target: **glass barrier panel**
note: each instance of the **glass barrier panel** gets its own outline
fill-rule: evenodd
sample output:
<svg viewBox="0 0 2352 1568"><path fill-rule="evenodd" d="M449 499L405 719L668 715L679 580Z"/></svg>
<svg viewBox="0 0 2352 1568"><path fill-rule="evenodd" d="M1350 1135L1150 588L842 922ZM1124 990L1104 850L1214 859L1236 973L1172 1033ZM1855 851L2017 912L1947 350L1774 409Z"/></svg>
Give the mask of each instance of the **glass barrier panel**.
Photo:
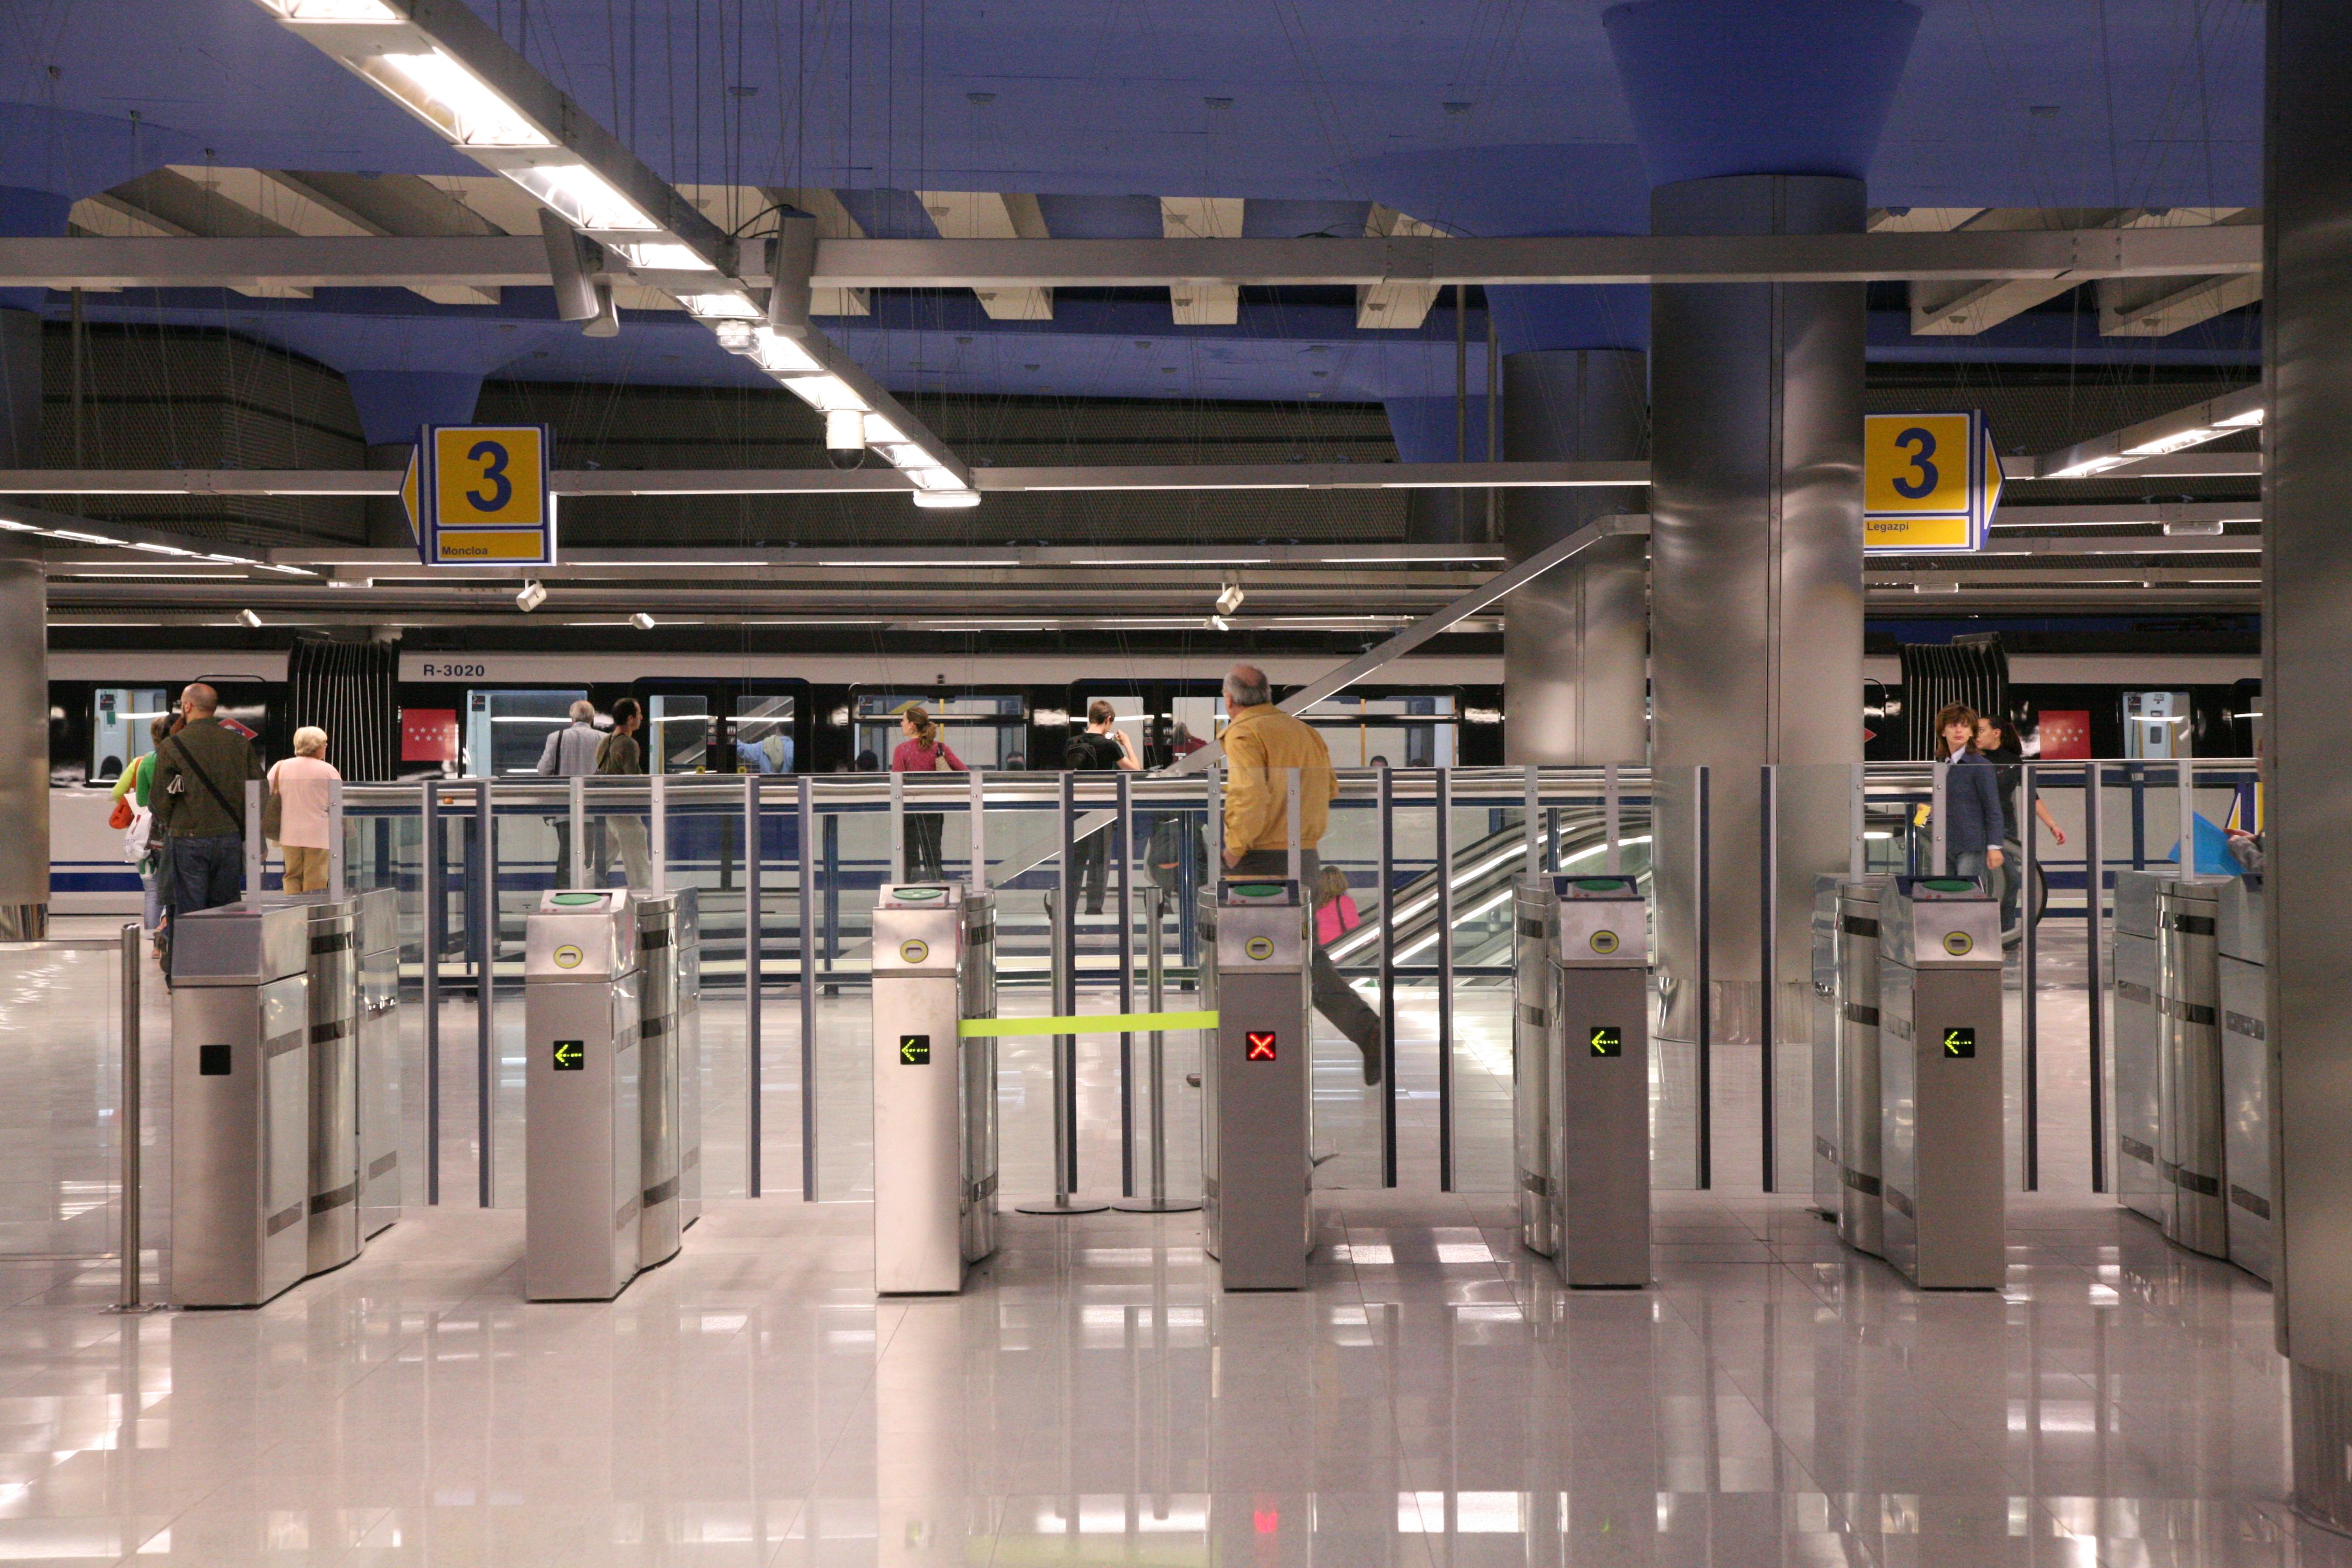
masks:
<svg viewBox="0 0 2352 1568"><path fill-rule="evenodd" d="M0 1011L0 1092L23 1121L0 1156L0 1258L56 1259L96 1258L115 1252L120 1234L121 950L114 942L102 940L87 943L0 943L0 987L8 1002ZM169 1014L167 1000L162 1008L146 1007L146 1101L162 1142L149 1141L147 1192L168 1194L169 1033L152 1026ZM159 972L150 963L143 992L163 993ZM168 1240L160 1228L145 1232L156 1246Z"/></svg>

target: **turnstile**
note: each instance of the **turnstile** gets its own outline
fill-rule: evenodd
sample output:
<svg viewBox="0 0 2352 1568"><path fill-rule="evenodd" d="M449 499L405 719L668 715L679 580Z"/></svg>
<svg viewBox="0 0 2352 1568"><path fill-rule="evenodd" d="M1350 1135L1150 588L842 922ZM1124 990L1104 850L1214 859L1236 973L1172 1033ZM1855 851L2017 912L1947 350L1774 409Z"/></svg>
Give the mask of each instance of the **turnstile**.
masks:
<svg viewBox="0 0 2352 1568"><path fill-rule="evenodd" d="M624 1289L639 1268L644 1129L641 1107L641 981L635 905L626 889L545 892L526 927L526 1219L525 1295L530 1300L609 1300Z"/></svg>
<svg viewBox="0 0 2352 1568"><path fill-rule="evenodd" d="M276 1297L307 1274L310 1085L308 959L309 910L299 905L242 903L174 916L173 935L172 1296L182 1306L254 1306Z"/></svg>
<svg viewBox="0 0 2352 1568"><path fill-rule="evenodd" d="M2229 1205L2228 1256L2232 1262L2266 1281L2274 1279L2277 1184L2274 1174L2271 1110L2274 1080L2266 1026L2266 940L2263 890L2260 880L2238 877L2220 885L2218 958L2225 1178Z"/></svg>
<svg viewBox="0 0 2352 1568"><path fill-rule="evenodd" d="M304 908L307 917L310 1125L307 1273L336 1268L358 1257L362 1243L358 1202L360 1188L358 1044L359 983L354 948L355 912L351 902L306 893L288 900Z"/></svg>
<svg viewBox="0 0 2352 1568"><path fill-rule="evenodd" d="M900 883L881 888L873 915L874 1250L877 1293L950 1293L961 1290L964 1268L994 1249L996 1169L995 1050L992 1037L961 1037L962 1018L994 1016L994 917L992 894L971 894L954 883Z"/></svg>
<svg viewBox="0 0 2352 1568"><path fill-rule="evenodd" d="M2217 1258L2228 1257L2230 1215L2226 1194L2218 963L2219 881L2210 879L2166 879L2158 890L2158 987L2160 1100L2158 1145L2159 1169L2173 1189L2163 1223L2168 1238L2191 1250Z"/></svg>
<svg viewBox="0 0 2352 1568"><path fill-rule="evenodd" d="M1846 1245L1874 1256L1885 1256L1882 1065L1881 1060L1881 943L1883 903L1895 879L1884 874L1840 881L1836 933L1839 995L1836 1069L1839 1100L1840 1237Z"/></svg>
<svg viewBox="0 0 2352 1568"><path fill-rule="evenodd" d="M1528 889L1538 896L1545 940L1538 962L1549 1049L1545 1082L1550 1138L1548 1196L1555 1266L1563 1283L1575 1288L1640 1288L1651 1281L1651 1180L1647 1006L1647 909L1632 878L1557 876Z"/></svg>
<svg viewBox="0 0 2352 1568"><path fill-rule="evenodd" d="M1885 1258L1916 1284L1926 1289L2000 1289L2005 1279L2004 1130L2002 963L1999 903L1970 879L1899 878L1880 901L1880 1027Z"/></svg>
<svg viewBox="0 0 2352 1568"><path fill-rule="evenodd" d="M699 1062L695 1036L688 1034L696 1001L687 995L688 964L691 962L698 993L698 927L697 893L690 888L656 892L640 889L633 894L638 942L641 1003L639 1101L643 1126L639 1267L653 1268L677 1254L686 1225L685 1178L689 1150L699 1175Z"/></svg>
<svg viewBox="0 0 2352 1568"><path fill-rule="evenodd" d="M1307 958L1307 913L1296 880L1226 878L1199 894L1202 1007L1217 1011L1220 1025L1201 1058L1204 1247L1220 1264L1224 1289L1301 1289L1313 1241L1309 1133L1309 973Z"/></svg>
<svg viewBox="0 0 2352 1568"><path fill-rule="evenodd" d="M2110 1031L2118 1202L2160 1226L2166 1225L2173 1189L2159 1163L2162 1115L2162 1030L2156 1000L2159 968L2158 899L2169 870L2119 870L2114 873L2113 995Z"/></svg>
<svg viewBox="0 0 2352 1568"><path fill-rule="evenodd" d="M1837 938L1839 889L1845 878L1841 874L1816 874L1811 929L1812 1001L1811 1028L1812 1142L1811 1184L1814 1209L1825 1218L1835 1223L1842 1209L1841 1113L1837 1061L1837 1037L1840 1000Z"/></svg>
<svg viewBox="0 0 2352 1568"><path fill-rule="evenodd" d="M1557 1152L1551 1111L1552 1086L1559 1047L1554 1027L1553 994L1558 984L1549 962L1558 922L1557 898L1547 881L1539 879L1518 883L1514 891L1515 937L1513 1046L1514 1162L1521 1245L1542 1257L1557 1257L1553 1186Z"/></svg>
<svg viewBox="0 0 2352 1568"><path fill-rule="evenodd" d="M352 900L357 959L359 1224L362 1241L381 1232L399 1219L403 1195L399 1161L403 1114L399 1001L399 893L382 888Z"/></svg>

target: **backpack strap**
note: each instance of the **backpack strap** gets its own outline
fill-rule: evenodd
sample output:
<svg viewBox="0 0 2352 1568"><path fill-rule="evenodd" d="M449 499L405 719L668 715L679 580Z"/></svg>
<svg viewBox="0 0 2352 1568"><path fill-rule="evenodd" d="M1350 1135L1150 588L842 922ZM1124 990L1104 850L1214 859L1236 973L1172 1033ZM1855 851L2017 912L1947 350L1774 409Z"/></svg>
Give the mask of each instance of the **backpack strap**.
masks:
<svg viewBox="0 0 2352 1568"><path fill-rule="evenodd" d="M234 805L207 773L198 764L193 755L181 742L177 734L167 738L166 744L176 746L184 768L194 774L232 821L240 820L243 814L237 806Z"/></svg>

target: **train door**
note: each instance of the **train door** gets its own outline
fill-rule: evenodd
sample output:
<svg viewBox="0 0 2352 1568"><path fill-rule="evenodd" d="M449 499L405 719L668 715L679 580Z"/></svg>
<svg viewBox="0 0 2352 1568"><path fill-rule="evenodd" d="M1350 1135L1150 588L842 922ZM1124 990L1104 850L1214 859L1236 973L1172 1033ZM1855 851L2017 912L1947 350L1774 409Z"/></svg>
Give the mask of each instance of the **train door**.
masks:
<svg viewBox="0 0 2352 1568"><path fill-rule="evenodd" d="M98 687L91 697L92 723L87 777L94 784L110 784L139 757L152 751L151 721L168 711L166 689L140 687Z"/></svg>
<svg viewBox="0 0 2352 1568"><path fill-rule="evenodd" d="M568 725L571 704L590 695L585 688L557 689L473 689L467 691L462 769L470 777L535 773L549 734Z"/></svg>

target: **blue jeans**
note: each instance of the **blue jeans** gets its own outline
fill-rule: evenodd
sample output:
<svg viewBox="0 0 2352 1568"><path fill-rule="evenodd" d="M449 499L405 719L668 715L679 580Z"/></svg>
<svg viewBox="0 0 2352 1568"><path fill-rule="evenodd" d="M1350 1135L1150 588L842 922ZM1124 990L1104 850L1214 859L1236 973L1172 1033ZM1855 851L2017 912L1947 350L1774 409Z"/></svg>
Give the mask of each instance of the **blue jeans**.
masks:
<svg viewBox="0 0 2352 1568"><path fill-rule="evenodd" d="M170 846L168 905L174 917L238 901L244 890L245 848L242 835L173 837Z"/></svg>

